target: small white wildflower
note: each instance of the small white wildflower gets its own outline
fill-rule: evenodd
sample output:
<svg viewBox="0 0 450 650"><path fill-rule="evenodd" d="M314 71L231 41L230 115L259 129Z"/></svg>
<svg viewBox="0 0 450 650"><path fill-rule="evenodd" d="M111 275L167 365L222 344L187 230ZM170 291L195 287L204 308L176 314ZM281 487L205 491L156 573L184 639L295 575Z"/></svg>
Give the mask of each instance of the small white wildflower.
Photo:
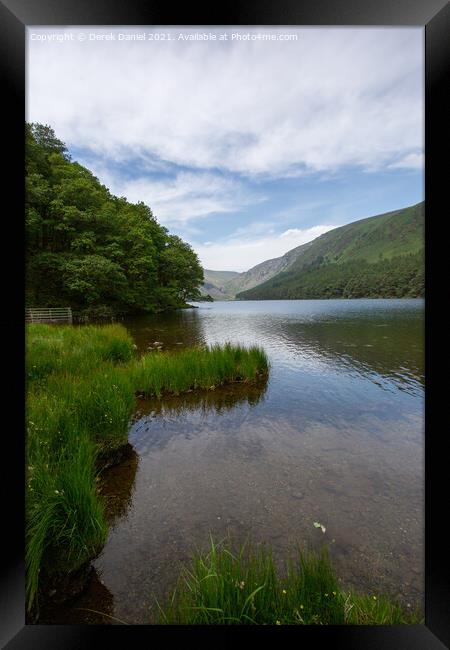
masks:
<svg viewBox="0 0 450 650"><path fill-rule="evenodd" d="M321 528L322 532L324 533L326 532L326 528L325 526L318 522L313 522L314 527L317 528Z"/></svg>

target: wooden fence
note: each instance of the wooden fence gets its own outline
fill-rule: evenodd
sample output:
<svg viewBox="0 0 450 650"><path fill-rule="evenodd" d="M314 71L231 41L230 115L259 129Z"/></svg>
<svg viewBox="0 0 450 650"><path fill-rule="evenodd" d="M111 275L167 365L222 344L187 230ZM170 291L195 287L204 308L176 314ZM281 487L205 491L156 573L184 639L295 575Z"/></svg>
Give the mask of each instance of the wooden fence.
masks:
<svg viewBox="0 0 450 650"><path fill-rule="evenodd" d="M25 323L67 323L72 324L72 311L70 307L65 308L34 308L25 310Z"/></svg>

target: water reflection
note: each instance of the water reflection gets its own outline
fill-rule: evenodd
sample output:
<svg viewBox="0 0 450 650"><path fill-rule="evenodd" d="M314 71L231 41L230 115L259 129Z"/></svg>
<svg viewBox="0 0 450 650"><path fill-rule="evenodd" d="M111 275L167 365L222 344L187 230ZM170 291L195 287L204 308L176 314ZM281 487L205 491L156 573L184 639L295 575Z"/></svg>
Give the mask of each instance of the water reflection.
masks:
<svg viewBox="0 0 450 650"><path fill-rule="evenodd" d="M155 341L162 342L164 349L174 349L205 344L205 338L203 327L203 320L196 308L182 310L154 315L144 315L126 319L124 323L133 338L139 353L146 353L148 349Z"/></svg>
<svg viewBox="0 0 450 650"><path fill-rule="evenodd" d="M244 383L237 383L226 386L219 387L214 390L185 393L175 396L166 396L162 399L140 399L138 408L132 419L137 420L146 415L156 416L165 415L179 415L188 410L197 409L204 413L211 412L218 414L242 404L247 403L251 406L258 404L263 398L268 385L265 378L254 384Z"/></svg>
<svg viewBox="0 0 450 650"><path fill-rule="evenodd" d="M97 571L92 569L86 590L73 603L55 604L47 606L41 610L38 623L45 625L51 624L64 625L68 624L71 625L90 624L107 625L120 623L114 617L114 599L113 595L103 583Z"/></svg>
<svg viewBox="0 0 450 650"><path fill-rule="evenodd" d="M123 517L131 506L135 487L135 482L139 459L138 453L131 444L128 444L126 453L124 458L120 464L105 469L100 476L100 480L99 491L105 507L105 512L109 525L113 525L118 518Z"/></svg>
<svg viewBox="0 0 450 650"><path fill-rule="evenodd" d="M252 408L262 401L267 388L267 380L262 380L255 384L237 384L221 387L213 391L205 391L198 393L189 393L178 396L166 397L162 400L155 399L147 400L140 400L138 409L135 414L129 432L129 439L140 455L154 449L164 449L174 437L179 437L189 440L202 430L210 426L218 416L225 419L228 412L233 411L230 417L235 427L237 419L242 420L248 416Z"/></svg>
<svg viewBox="0 0 450 650"><path fill-rule="evenodd" d="M365 376L383 387L387 386L385 380L393 381L397 388L413 391L422 390L424 385L424 359L421 341L423 337L423 325L420 318L412 319L407 323L401 316L387 318L379 314L374 314L372 319L347 320L339 319L310 323L284 322L279 335L291 356L291 364L300 356L311 363L315 360L321 364L326 364L343 373L353 372Z"/></svg>
<svg viewBox="0 0 450 650"><path fill-rule="evenodd" d="M161 341L164 349L226 341L263 345L272 365L267 385L229 387L200 395L190 394L168 400L140 402L128 436L138 456L130 465L122 508L117 509L108 544L94 564L114 598L114 616L132 623L151 623L155 595L160 601L176 585L180 563L188 560L193 548L207 546L210 532L219 539L229 533L239 542L251 534L256 542L270 542L277 557L286 556L297 543L315 548L326 542L342 584L366 592L382 591L402 599L404 603L422 604L424 585L423 546L423 301L268 301L261 303L211 303L175 314L136 319L127 324L141 352L155 341ZM318 520L326 526L325 535L312 524ZM118 484L107 491L112 496L121 488Z"/></svg>
<svg viewBox="0 0 450 650"><path fill-rule="evenodd" d="M93 566L86 588L80 596L70 603L56 604L50 604L43 608L40 613L39 624L69 624L73 625L86 624L121 624L121 621L114 617L114 597L102 580L101 573ZM120 464L105 469L100 476L99 491L105 507L105 513L109 526L113 529L115 523L126 515L131 506L134 494L136 477L139 461L139 457L132 445L128 444Z"/></svg>
<svg viewBox="0 0 450 650"><path fill-rule="evenodd" d="M163 349L180 349L184 346L229 341L239 341L250 345L256 342L262 344L273 359L295 369L301 364L311 372L323 372L326 366L337 372L361 374L384 389L394 388L414 393L424 389L424 329L422 300L320 300L316 301L277 301L200 304L198 309L181 310L171 314L144 316L124 321L141 354L147 352L150 345L157 341L163 342Z"/></svg>
<svg viewBox="0 0 450 650"><path fill-rule="evenodd" d="M404 389L410 392L422 392L424 384L424 325L423 312L424 304L422 300L321 300L317 301L275 301L240 303L215 303L199 309L204 321L204 329L207 333L207 342L230 340L240 340L250 344L256 341L263 345L277 365L296 370L323 373L330 370L347 376L349 372L364 376L384 388Z"/></svg>

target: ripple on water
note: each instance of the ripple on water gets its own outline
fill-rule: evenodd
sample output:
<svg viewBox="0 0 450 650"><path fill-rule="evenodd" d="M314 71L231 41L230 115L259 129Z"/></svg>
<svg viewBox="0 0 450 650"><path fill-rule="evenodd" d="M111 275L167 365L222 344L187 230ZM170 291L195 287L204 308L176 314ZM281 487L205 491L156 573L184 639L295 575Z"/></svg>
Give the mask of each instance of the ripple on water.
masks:
<svg viewBox="0 0 450 650"><path fill-rule="evenodd" d="M231 341L264 346L272 363L268 383L255 387L232 387L209 393L140 403L128 437L139 460L124 473L123 508L119 510L105 548L94 564L104 586L112 594L112 615L137 624L151 621L154 597L163 598L176 583L180 562L186 561L193 548L208 545L209 533L221 538L229 531L240 541L250 534L257 541L270 542L279 558L289 552L296 543L314 548L327 543L341 583L369 592L380 591L401 596L405 602L422 604L424 588L423 523L423 301L397 300L285 301L214 303L168 315L135 319L127 324L141 350L158 339L167 350L189 345ZM312 526L315 520L325 524L326 533ZM117 484L111 493L121 494Z"/></svg>

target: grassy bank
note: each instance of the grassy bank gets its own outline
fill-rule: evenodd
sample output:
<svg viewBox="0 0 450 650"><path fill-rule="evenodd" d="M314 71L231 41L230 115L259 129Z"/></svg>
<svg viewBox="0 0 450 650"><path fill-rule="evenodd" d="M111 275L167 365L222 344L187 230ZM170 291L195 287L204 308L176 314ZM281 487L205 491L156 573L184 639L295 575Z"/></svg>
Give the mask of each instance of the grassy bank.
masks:
<svg viewBox="0 0 450 650"><path fill-rule="evenodd" d="M26 546L27 588L27 604L30 609L37 596L42 577L64 575L81 567L101 550L108 532L103 505L97 490L98 459L126 444L129 420L135 407L135 394L158 397L166 393L176 394L197 389L210 389L234 381L254 382L268 371L267 358L261 349L227 345L191 349L180 352L154 352L137 359L133 341L123 326L117 325L75 327L67 326L31 325L27 327L26 354L27 401L26 406L27 440Z"/></svg>
<svg viewBox="0 0 450 650"><path fill-rule="evenodd" d="M284 573L277 570L270 548L264 547L255 548L249 542L235 551L229 539L217 544L211 539L209 552L198 552L193 558L191 566L184 568L177 588L167 603L160 607L160 624L207 625L218 624L305 625L366 624L371 625L416 624L423 623L418 612L408 612L385 596L350 593L341 590L331 565L326 547L319 553L297 551L295 557L286 560Z"/></svg>

